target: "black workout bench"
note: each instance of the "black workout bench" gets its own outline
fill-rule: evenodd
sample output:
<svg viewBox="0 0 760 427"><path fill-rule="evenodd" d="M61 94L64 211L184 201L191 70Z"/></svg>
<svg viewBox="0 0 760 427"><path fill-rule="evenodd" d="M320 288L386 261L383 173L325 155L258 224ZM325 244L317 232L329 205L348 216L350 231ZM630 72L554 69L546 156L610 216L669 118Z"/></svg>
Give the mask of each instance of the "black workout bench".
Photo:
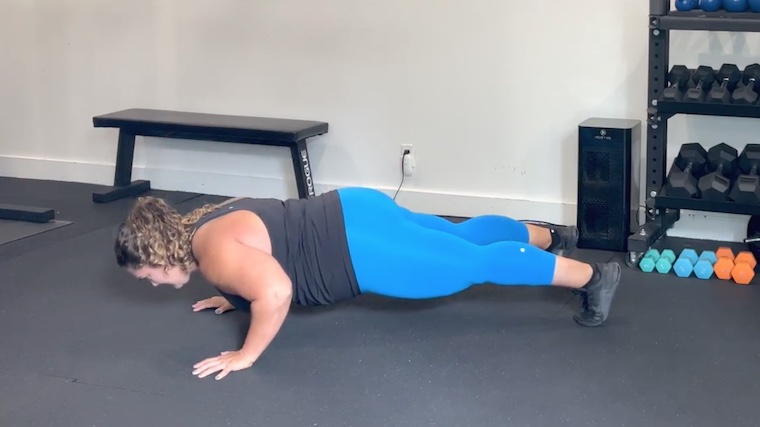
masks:
<svg viewBox="0 0 760 427"><path fill-rule="evenodd" d="M122 198L136 196L150 190L150 181L142 180L132 181L132 170L136 135L143 136L220 142L289 147L291 153L299 198L313 197L315 193L306 141L310 138L328 132L328 122L213 114L147 109L128 109L95 117L93 121L95 128L118 128L119 132L114 181L114 185L105 191L93 193L93 202L106 203Z"/></svg>

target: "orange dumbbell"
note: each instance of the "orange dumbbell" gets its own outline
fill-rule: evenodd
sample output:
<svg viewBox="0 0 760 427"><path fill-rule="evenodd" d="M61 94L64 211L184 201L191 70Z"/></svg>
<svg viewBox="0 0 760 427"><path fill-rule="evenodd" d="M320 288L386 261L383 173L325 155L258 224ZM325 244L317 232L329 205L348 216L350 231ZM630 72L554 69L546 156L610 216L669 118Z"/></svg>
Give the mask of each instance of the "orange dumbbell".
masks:
<svg viewBox="0 0 760 427"><path fill-rule="evenodd" d="M727 247L720 247L716 252L716 256L717 260L714 266L714 273L719 279L726 280L730 280L732 277L732 272L735 267L733 251Z"/></svg>
<svg viewBox="0 0 760 427"><path fill-rule="evenodd" d="M741 251L736 257L734 261L734 266L731 272L731 276L737 284L747 285L751 282L755 274L754 270L757 264L755 257L750 251Z"/></svg>

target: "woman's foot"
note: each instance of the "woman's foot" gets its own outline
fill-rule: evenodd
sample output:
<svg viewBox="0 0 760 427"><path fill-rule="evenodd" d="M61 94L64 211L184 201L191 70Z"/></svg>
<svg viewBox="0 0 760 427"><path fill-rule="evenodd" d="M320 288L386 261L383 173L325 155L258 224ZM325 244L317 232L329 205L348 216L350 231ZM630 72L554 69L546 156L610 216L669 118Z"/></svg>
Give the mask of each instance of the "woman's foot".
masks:
<svg viewBox="0 0 760 427"><path fill-rule="evenodd" d="M591 327L602 325L607 319L614 296L621 279L622 270L620 264L614 262L601 264L603 263L594 264L594 273L589 283L582 288L572 291L580 296L582 309L578 314L574 315L574 320L581 325Z"/></svg>
<svg viewBox="0 0 760 427"><path fill-rule="evenodd" d="M548 250L558 256L567 257L576 249L579 236L579 231L577 227L572 225L570 226L562 226L552 227L550 231L558 236L558 241L555 246L554 244L547 249Z"/></svg>
<svg viewBox="0 0 760 427"><path fill-rule="evenodd" d="M558 256L565 257L569 256L576 248L579 237L579 231L577 227L573 225L567 226L559 225L546 222L536 221L525 221L524 224L529 224L543 228L548 229L551 237L551 242L545 250L546 250Z"/></svg>

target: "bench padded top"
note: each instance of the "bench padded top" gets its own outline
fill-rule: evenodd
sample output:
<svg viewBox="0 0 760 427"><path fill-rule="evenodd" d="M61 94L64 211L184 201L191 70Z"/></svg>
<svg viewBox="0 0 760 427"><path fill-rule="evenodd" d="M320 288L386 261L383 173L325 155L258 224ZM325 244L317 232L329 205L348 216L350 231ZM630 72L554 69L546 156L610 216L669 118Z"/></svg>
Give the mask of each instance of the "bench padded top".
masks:
<svg viewBox="0 0 760 427"><path fill-rule="evenodd" d="M262 143L254 140L264 140L292 144L307 138L326 133L328 129L328 122L262 117L253 117L234 115L211 114L177 111L134 108L93 117L94 127L122 128L138 135L217 140L223 141L247 143Z"/></svg>

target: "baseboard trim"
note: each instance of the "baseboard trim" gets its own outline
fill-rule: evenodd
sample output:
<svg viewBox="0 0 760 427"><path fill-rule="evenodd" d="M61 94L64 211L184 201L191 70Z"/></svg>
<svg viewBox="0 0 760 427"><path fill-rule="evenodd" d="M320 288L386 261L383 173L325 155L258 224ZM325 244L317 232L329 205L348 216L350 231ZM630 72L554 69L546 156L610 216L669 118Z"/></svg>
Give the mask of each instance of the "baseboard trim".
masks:
<svg viewBox="0 0 760 427"><path fill-rule="evenodd" d="M416 211L456 217L470 217L487 214L497 214L509 216L516 219L530 219L562 224L576 224L576 203L507 198L501 195L455 193L406 187L393 187L354 182L324 182L316 181L314 186L319 193L346 186L359 185L375 188L395 197L399 204ZM234 174L209 171L150 168L136 164L133 170L133 179L149 179L155 189L195 192L216 195L286 198L297 196L295 182L292 176L275 177ZM112 184L114 165L89 161L11 156L0 156L0 170L4 176L32 179L40 179L108 185ZM668 232L670 236L739 242L745 237L747 217L717 213L682 211L681 220Z"/></svg>
<svg viewBox="0 0 760 427"><path fill-rule="evenodd" d="M493 213L502 214L521 219L533 219L563 223L573 223L575 219L575 204L506 198L502 196L448 193L414 188L381 186L354 182L324 182L316 181L314 186L319 193L346 186L361 185L376 188L393 197L403 206L423 212L452 216L467 217ZM133 169L133 179L150 179L153 188L157 189L196 192L215 195L250 196L284 198L297 196L295 182L292 176L275 177L234 174L220 172L146 167L137 164ZM72 160L25 157L0 156L0 168L4 175L18 178L41 179L108 185L112 183L114 166L110 164Z"/></svg>

